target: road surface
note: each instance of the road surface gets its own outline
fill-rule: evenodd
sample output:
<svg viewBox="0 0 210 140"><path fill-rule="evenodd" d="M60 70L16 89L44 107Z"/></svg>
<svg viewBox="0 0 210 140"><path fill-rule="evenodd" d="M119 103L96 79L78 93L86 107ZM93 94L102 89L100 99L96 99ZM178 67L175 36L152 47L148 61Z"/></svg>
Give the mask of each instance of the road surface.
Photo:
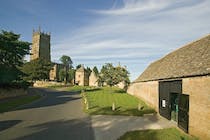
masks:
<svg viewBox="0 0 210 140"><path fill-rule="evenodd" d="M91 118L87 114L83 113L82 109L81 98L79 93L68 92L64 91L56 91L44 89L41 89L46 96L41 100L34 103L28 105L18 110L4 113L0 113L0 140L94 140L94 134L93 130L91 126Z"/></svg>

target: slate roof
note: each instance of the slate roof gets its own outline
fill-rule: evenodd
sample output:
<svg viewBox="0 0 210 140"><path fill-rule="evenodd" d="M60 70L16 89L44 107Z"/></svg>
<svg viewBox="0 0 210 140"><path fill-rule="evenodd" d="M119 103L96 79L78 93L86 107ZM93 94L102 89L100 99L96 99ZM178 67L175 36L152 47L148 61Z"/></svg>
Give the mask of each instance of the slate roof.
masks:
<svg viewBox="0 0 210 140"><path fill-rule="evenodd" d="M184 46L170 53L164 57L150 64L147 68L134 82L153 81L157 80L170 79L187 77L196 76L206 75L210 75L210 34L208 34L208 35L198 40Z"/></svg>

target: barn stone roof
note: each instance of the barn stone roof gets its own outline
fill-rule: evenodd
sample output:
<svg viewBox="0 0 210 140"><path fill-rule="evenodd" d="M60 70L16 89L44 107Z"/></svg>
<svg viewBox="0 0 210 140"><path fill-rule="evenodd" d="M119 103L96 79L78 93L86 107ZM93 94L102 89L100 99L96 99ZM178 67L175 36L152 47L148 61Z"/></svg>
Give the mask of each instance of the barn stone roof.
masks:
<svg viewBox="0 0 210 140"><path fill-rule="evenodd" d="M210 34L208 34L208 35L200 39L178 49L170 53L164 57L150 64L147 68L134 82L152 81L157 80L171 79L178 78L189 77L193 76L210 75Z"/></svg>

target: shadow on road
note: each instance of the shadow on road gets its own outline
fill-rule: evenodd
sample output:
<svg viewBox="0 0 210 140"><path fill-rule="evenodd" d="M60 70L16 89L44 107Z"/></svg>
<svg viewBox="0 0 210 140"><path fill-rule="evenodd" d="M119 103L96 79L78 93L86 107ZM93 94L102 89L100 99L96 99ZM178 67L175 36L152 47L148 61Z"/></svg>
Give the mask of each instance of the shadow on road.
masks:
<svg viewBox="0 0 210 140"><path fill-rule="evenodd" d="M23 121L19 120L7 120L5 121L0 121L0 132L14 126Z"/></svg>
<svg viewBox="0 0 210 140"><path fill-rule="evenodd" d="M38 125L31 126L30 129L36 130L38 131L32 134L17 138L16 140L58 140L71 140L69 139L76 140L94 140L94 133L90 123L90 118L83 118L79 119L67 120L62 120L54 121Z"/></svg>
<svg viewBox="0 0 210 140"><path fill-rule="evenodd" d="M39 101L22 107L17 109L18 110L26 109L37 108L52 106L64 104L70 101L72 101L76 100L81 99L80 92L74 92L60 91L44 89L31 89L30 93L31 92L33 92L33 90L40 90L38 91L44 95L43 99L42 99Z"/></svg>

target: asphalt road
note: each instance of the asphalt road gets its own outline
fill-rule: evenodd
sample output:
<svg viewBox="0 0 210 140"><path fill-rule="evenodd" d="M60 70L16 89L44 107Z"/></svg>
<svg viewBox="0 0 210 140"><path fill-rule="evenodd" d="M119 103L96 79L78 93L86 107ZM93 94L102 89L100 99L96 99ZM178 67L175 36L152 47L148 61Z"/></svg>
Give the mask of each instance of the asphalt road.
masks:
<svg viewBox="0 0 210 140"><path fill-rule="evenodd" d="M91 118L82 111L82 105L81 98L79 93L74 93L62 91L57 91L41 89L46 96L41 100L21 108L19 110L3 113L0 114L0 140L94 140L94 134L93 130L91 126Z"/></svg>

